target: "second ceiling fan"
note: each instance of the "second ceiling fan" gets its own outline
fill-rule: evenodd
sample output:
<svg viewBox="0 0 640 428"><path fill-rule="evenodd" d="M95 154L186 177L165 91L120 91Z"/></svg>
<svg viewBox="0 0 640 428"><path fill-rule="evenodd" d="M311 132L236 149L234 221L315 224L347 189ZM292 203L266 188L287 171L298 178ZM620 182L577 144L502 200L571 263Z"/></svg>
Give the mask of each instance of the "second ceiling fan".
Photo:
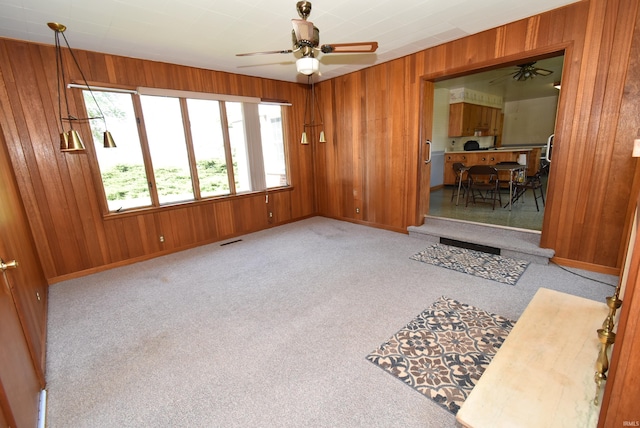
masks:
<svg viewBox="0 0 640 428"><path fill-rule="evenodd" d="M296 5L297 12L301 19L292 19L293 30L292 31L292 49L237 54L237 56L246 56L270 54L288 54L300 52L302 56L296 60L296 65L298 72L309 76L319 71L319 62L316 56L319 53L327 54L332 53L371 53L376 51L378 46L378 42L363 42L332 44L326 44L320 45L319 29L313 23L307 19L311 12L311 2L305 1L299 1Z"/></svg>
<svg viewBox="0 0 640 428"><path fill-rule="evenodd" d="M536 61L528 62L529 63L518 64L516 70L497 78L490 81L489 84L494 84L500 82L509 76L516 81L524 81L535 78L537 76L547 76L553 73L553 71L536 67L535 68Z"/></svg>

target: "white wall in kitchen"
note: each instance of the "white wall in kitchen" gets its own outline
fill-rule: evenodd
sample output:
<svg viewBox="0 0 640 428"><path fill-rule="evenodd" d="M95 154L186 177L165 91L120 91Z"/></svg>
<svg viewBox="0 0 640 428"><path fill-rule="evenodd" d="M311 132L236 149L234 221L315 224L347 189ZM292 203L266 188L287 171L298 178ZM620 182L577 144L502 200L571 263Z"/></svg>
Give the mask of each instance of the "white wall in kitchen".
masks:
<svg viewBox="0 0 640 428"><path fill-rule="evenodd" d="M550 134L554 134L558 97L554 96L508 102L505 102L502 140L502 146L545 145Z"/></svg>
<svg viewBox="0 0 640 428"><path fill-rule="evenodd" d="M445 88L436 88L434 91L433 126L432 131L432 142L433 144L432 151L443 151L450 148L450 142L448 136L449 110L449 90Z"/></svg>

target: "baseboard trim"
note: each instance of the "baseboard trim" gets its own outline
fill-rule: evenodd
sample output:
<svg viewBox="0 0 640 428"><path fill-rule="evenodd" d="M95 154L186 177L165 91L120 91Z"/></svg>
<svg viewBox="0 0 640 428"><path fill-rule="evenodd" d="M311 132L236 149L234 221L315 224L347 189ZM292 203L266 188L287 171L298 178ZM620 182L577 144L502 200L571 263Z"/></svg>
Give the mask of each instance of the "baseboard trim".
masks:
<svg viewBox="0 0 640 428"><path fill-rule="evenodd" d="M620 268L615 268L606 266L598 265L592 263L582 262L554 256L554 257L550 259L551 262L565 267L576 268L593 272L617 276L619 276L621 272Z"/></svg>
<svg viewBox="0 0 640 428"><path fill-rule="evenodd" d="M47 393L45 389L42 389L40 393L39 404L38 424L37 427L40 428L45 428L46 424L46 409L47 397Z"/></svg>
<svg viewBox="0 0 640 428"><path fill-rule="evenodd" d="M116 268L125 266L175 253L202 246L230 240L247 234L261 231L291 223L316 216L316 214L314 214L270 224L266 227L253 230L249 230L225 236L201 241L186 245L139 256L86 269L67 274L60 275L52 278L47 278L47 282L49 286L64 281L78 278L105 271Z"/></svg>

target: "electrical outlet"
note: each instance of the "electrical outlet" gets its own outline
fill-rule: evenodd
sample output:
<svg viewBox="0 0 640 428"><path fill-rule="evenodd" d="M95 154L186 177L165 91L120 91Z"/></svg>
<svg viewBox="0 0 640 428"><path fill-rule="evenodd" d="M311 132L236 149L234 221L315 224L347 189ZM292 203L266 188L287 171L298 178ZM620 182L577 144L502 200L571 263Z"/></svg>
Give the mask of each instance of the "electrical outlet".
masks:
<svg viewBox="0 0 640 428"><path fill-rule="evenodd" d="M163 235L160 235L159 237L159 241L162 243L166 242L165 241L165 239Z"/></svg>
<svg viewBox="0 0 640 428"><path fill-rule="evenodd" d="M360 208L356 208L356 214L359 214L360 212Z"/></svg>
<svg viewBox="0 0 640 428"><path fill-rule="evenodd" d="M269 212L269 218L273 218L273 213L271 212Z"/></svg>

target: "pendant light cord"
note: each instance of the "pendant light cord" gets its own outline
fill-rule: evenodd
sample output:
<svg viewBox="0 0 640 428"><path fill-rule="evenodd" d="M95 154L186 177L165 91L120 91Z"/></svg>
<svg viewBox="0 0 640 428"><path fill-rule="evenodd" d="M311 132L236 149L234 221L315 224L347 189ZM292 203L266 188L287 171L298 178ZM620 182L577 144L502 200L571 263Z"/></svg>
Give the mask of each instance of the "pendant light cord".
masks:
<svg viewBox="0 0 640 428"><path fill-rule="evenodd" d="M65 132L63 119L62 114L62 96L64 96L67 113L68 115L69 109L68 98L67 98L64 86L65 86L64 77L65 76L64 69L64 65L60 43L59 38L59 31L55 31L56 65L57 88L58 102L58 106L59 118L62 132Z"/></svg>
<svg viewBox="0 0 640 428"><path fill-rule="evenodd" d="M64 32L56 31L56 47L59 51L60 55L60 61L62 65L62 53L60 48L59 50L59 33L61 34L69 51L74 62L81 76L82 80L90 93L93 100L97 108L100 113L100 117L103 121L105 126L105 130L107 129L106 120L105 116L100 106L97 101L93 92L82 70L72 49L69 44ZM69 109L67 97L65 95L65 100L67 100L67 112L69 112ZM64 70L61 65L63 79L64 81Z"/></svg>

